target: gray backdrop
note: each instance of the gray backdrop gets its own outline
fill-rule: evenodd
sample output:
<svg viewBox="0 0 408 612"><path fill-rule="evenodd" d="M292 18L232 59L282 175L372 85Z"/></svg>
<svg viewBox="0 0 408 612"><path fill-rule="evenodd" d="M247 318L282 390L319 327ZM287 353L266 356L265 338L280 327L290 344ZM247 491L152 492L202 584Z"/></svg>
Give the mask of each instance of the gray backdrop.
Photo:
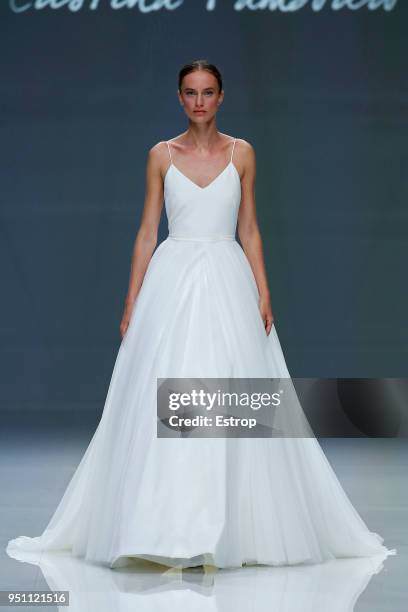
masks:
<svg viewBox="0 0 408 612"><path fill-rule="evenodd" d="M271 10L251 10L257 3L212 2L127 2L59 2L13 1L0 4L1 108L1 177L0 257L2 277L1 380L0 396L3 408L81 408L103 405L120 340L119 327L128 282L131 253L143 206L145 163L148 149L158 141L172 137L186 129L186 119L176 97L178 67L191 59L204 58L217 64L224 75L225 101L217 117L220 131L251 141L257 153L257 210L263 240L277 329L291 375L307 377L402 377L406 375L408 302L405 274L407 259L407 108L408 6L406 2L297 2L298 10L288 2L269 2ZM163 212L159 240L167 236L167 221ZM143 11L147 6L180 6Z"/></svg>

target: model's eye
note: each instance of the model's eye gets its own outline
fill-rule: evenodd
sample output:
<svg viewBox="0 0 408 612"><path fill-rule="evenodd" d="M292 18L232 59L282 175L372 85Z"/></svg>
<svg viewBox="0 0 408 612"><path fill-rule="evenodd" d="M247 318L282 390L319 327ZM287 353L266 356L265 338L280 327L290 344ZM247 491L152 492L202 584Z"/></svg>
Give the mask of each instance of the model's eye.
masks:
<svg viewBox="0 0 408 612"><path fill-rule="evenodd" d="M205 91L204 94L206 96L210 96L214 95L214 91L210 90L209 91ZM186 91L185 93L187 96L196 95L196 92L192 91Z"/></svg>

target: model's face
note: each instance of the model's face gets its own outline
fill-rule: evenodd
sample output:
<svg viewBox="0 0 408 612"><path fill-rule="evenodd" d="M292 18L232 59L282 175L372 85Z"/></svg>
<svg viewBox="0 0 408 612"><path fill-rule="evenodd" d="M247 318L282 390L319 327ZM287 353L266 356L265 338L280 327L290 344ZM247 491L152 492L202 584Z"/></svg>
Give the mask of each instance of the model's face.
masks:
<svg viewBox="0 0 408 612"><path fill-rule="evenodd" d="M223 91L219 93L217 78L206 70L197 70L190 73L183 78L181 89L181 93L178 92L179 99L188 117L195 122L206 122L212 118L216 113L223 99Z"/></svg>

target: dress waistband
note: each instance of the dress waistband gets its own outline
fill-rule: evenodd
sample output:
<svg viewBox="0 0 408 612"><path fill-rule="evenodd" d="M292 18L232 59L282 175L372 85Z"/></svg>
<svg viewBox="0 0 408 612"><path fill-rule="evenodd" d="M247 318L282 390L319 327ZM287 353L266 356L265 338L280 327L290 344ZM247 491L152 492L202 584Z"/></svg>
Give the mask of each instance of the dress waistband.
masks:
<svg viewBox="0 0 408 612"><path fill-rule="evenodd" d="M169 232L168 238L176 240L202 241L220 241L224 240L235 241L235 235L217 235L217 234L206 236L195 236L170 233Z"/></svg>

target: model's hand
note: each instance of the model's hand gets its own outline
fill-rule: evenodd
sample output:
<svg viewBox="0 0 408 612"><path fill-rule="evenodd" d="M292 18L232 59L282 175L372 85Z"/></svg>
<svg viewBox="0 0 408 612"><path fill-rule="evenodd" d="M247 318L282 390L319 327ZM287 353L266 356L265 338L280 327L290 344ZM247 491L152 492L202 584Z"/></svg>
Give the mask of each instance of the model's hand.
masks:
<svg viewBox="0 0 408 612"><path fill-rule="evenodd" d="M123 340L123 338L128 328L132 312L133 305L127 302L125 306L124 311L120 325L120 333Z"/></svg>
<svg viewBox="0 0 408 612"><path fill-rule="evenodd" d="M273 317L270 299L269 295L260 295L259 300L259 307L262 319L264 323L266 334L269 335L274 321L274 317Z"/></svg>

